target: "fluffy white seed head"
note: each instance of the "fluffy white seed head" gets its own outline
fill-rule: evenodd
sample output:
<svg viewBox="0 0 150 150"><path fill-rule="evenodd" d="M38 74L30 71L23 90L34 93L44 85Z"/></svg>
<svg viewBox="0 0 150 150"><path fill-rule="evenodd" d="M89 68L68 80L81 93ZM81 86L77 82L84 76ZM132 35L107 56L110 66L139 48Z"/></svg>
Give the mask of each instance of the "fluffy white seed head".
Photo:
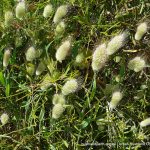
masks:
<svg viewBox="0 0 150 150"><path fill-rule="evenodd" d="M3 66L6 67L8 66L9 61L11 54L11 53L10 49L6 49L4 53L3 60Z"/></svg>
<svg viewBox="0 0 150 150"><path fill-rule="evenodd" d="M55 24L61 21L62 18L66 15L68 10L68 6L66 5L61 5L63 6L58 7L53 19L53 21Z"/></svg>
<svg viewBox="0 0 150 150"><path fill-rule="evenodd" d="M60 94L56 94L53 96L53 100L52 101L54 105L59 104L60 104L64 105L66 101L65 102L65 98L64 95Z"/></svg>
<svg viewBox="0 0 150 150"><path fill-rule="evenodd" d="M13 19L13 13L10 11L6 11L5 14L4 19L5 17L5 23L4 21L5 26L10 26L13 21L14 17Z"/></svg>
<svg viewBox="0 0 150 150"><path fill-rule="evenodd" d="M56 53L56 57L57 61L62 62L64 59L65 61L65 59L69 54L71 47L71 41L69 40L67 40L63 42L61 46L57 49Z"/></svg>
<svg viewBox="0 0 150 150"><path fill-rule="evenodd" d="M8 114L4 113L0 116L0 118L2 125L4 125L8 122L9 118Z"/></svg>
<svg viewBox="0 0 150 150"><path fill-rule="evenodd" d="M62 104L57 104L53 106L52 113L52 118L57 119L61 116L65 109Z"/></svg>
<svg viewBox="0 0 150 150"><path fill-rule="evenodd" d="M140 57L135 57L135 58L129 61L128 66L129 69L135 71L135 72L139 72L139 71L143 70L143 69L145 66L146 65L145 60Z"/></svg>
<svg viewBox="0 0 150 150"><path fill-rule="evenodd" d="M64 21L62 21L56 26L55 33L56 35L61 34L65 31L65 29L66 25L65 25Z"/></svg>
<svg viewBox="0 0 150 150"><path fill-rule="evenodd" d="M85 59L85 55L83 53L79 53L76 57L75 62L78 64L82 63Z"/></svg>
<svg viewBox="0 0 150 150"><path fill-rule="evenodd" d="M106 44L101 44L103 45L99 45L96 49L93 54L92 61L92 67L93 71L97 72L104 66L108 59L108 56L106 50Z"/></svg>
<svg viewBox="0 0 150 150"><path fill-rule="evenodd" d="M49 5L46 5L43 12L43 16L46 18L50 17L53 11L53 6L51 4L47 4Z"/></svg>
<svg viewBox="0 0 150 150"><path fill-rule="evenodd" d="M46 67L44 63L42 62L44 61L41 61L38 66L36 70L36 75L40 75L45 69Z"/></svg>
<svg viewBox="0 0 150 150"><path fill-rule="evenodd" d="M78 90L79 86L77 79L72 79L68 81L67 81L62 88L62 94L64 95L68 95L68 94L76 92Z"/></svg>
<svg viewBox="0 0 150 150"><path fill-rule="evenodd" d="M141 40L143 36L147 31L148 30L148 26L146 22L144 22L140 24L137 28L137 30L135 36L135 40Z"/></svg>
<svg viewBox="0 0 150 150"><path fill-rule="evenodd" d="M148 118L146 119L141 122L140 121L140 126L143 127L150 125L150 118Z"/></svg>
<svg viewBox="0 0 150 150"><path fill-rule="evenodd" d="M28 61L32 61L40 56L41 52L40 51L35 49L34 47L32 47L28 48L28 50L26 52L26 60Z"/></svg>
<svg viewBox="0 0 150 150"><path fill-rule="evenodd" d="M127 35L127 33L125 32L123 33L118 35L111 39L109 43L108 42L107 50L107 54L110 55L114 54L116 52L122 47L124 46Z"/></svg>
<svg viewBox="0 0 150 150"><path fill-rule="evenodd" d="M22 19L25 15L26 8L25 3L26 2L22 1L18 3L16 7L16 16L18 19Z"/></svg>
<svg viewBox="0 0 150 150"><path fill-rule="evenodd" d="M119 91L117 91L113 93L112 96L109 106L110 110L113 110L115 107L116 109L116 107L122 98L123 96L121 92Z"/></svg>

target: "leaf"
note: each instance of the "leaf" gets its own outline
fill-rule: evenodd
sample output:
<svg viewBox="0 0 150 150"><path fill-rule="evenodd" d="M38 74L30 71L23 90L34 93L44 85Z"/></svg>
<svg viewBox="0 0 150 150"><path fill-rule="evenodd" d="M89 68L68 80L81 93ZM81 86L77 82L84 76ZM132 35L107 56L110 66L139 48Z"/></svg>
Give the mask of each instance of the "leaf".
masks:
<svg viewBox="0 0 150 150"><path fill-rule="evenodd" d="M124 77L125 73L125 62L124 60L121 64L121 69L120 67L119 75L122 77Z"/></svg>
<svg viewBox="0 0 150 150"><path fill-rule="evenodd" d="M86 118L88 119L83 120L81 124L81 127L82 129L87 127L90 123L91 122L91 118Z"/></svg>
<svg viewBox="0 0 150 150"><path fill-rule="evenodd" d="M5 93L7 97L8 96L10 95L10 84L9 83L7 84L6 85Z"/></svg>
<svg viewBox="0 0 150 150"><path fill-rule="evenodd" d="M67 141L63 140L64 145L68 148L68 147L69 143L68 145Z"/></svg>
<svg viewBox="0 0 150 150"><path fill-rule="evenodd" d="M5 86L5 79L3 74L1 70L0 75L0 81L3 86Z"/></svg>
<svg viewBox="0 0 150 150"><path fill-rule="evenodd" d="M93 86L92 84L92 89L90 97L90 101L93 100L94 97L96 92L96 75L94 75Z"/></svg>
<svg viewBox="0 0 150 150"><path fill-rule="evenodd" d="M88 122L84 120L83 122L82 120L81 126L82 128L86 128L87 127L89 123Z"/></svg>
<svg viewBox="0 0 150 150"><path fill-rule="evenodd" d="M43 107L40 112L39 119L40 122L43 120L45 112L45 109Z"/></svg>
<svg viewBox="0 0 150 150"><path fill-rule="evenodd" d="M56 149L51 143L50 146L50 150L56 150Z"/></svg>

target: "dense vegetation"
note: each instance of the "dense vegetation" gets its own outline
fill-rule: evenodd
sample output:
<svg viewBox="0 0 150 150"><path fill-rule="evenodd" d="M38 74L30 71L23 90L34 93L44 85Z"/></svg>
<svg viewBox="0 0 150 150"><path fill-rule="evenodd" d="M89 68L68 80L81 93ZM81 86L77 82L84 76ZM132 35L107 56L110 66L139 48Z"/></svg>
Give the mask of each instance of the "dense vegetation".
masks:
<svg viewBox="0 0 150 150"><path fill-rule="evenodd" d="M36 1L29 0L25 2L25 11L17 12L16 8L19 2L14 0L1 0L0 5L0 114L1 118L0 131L0 149L9 150L30 150L34 150L89 149L116 149L120 150L133 149L147 149L150 145L149 140L150 130L150 126L141 127L140 122L150 117L150 71L149 67L150 61L150 38L149 34L150 6L149 0L46 0L34 0ZM115 53L111 54L107 60L98 71L94 71L91 65L94 58L94 52L97 47L103 43L108 44L112 38L123 33L127 33L124 41L123 39L123 44ZM145 62L144 67L137 72L129 66L129 61L136 57L141 57ZM144 21L148 27L146 34L139 40L135 40L135 35L138 25ZM109 104L115 91L119 91L122 93L120 101L114 109L110 111ZM60 14L64 14L59 25L59 17L54 19L57 8L62 5L67 6L65 10L61 10ZM63 59L64 53L56 54L61 45L65 43L67 40L64 50L67 56ZM44 9L47 4L52 4L47 8L50 12L46 14L43 13ZM59 95L61 95L61 105L56 105ZM77 87L72 91L72 87L77 81ZM2 114L6 114L6 120L2 120ZM71 86L64 86L71 81ZM57 114L53 115L55 110ZM66 91L67 87L70 92Z"/></svg>

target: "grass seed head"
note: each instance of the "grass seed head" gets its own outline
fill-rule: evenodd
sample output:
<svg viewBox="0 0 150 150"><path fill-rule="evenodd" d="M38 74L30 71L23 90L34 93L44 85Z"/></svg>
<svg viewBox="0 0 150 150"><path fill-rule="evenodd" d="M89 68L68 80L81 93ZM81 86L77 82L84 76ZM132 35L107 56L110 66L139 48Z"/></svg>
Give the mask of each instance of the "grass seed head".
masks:
<svg viewBox="0 0 150 150"><path fill-rule="evenodd" d="M141 122L140 123L141 128L142 127L146 127L146 126L150 125L150 118L148 118L146 119Z"/></svg>
<svg viewBox="0 0 150 150"><path fill-rule="evenodd" d="M64 22L65 21L61 21L56 27L55 31L55 35L62 34L65 30L66 26Z"/></svg>
<svg viewBox="0 0 150 150"><path fill-rule="evenodd" d="M104 66L108 59L108 56L106 50L106 44L101 44L103 45L99 45L96 49L93 54L92 61L92 67L93 71L97 72Z"/></svg>
<svg viewBox="0 0 150 150"><path fill-rule="evenodd" d="M22 19L25 15L26 9L25 3L26 2L22 1L18 3L16 7L16 16L18 19Z"/></svg>
<svg viewBox="0 0 150 150"><path fill-rule="evenodd" d="M53 22L56 24L61 21L62 18L67 14L68 10L68 5L63 5L59 7L58 7L53 19Z"/></svg>
<svg viewBox="0 0 150 150"><path fill-rule="evenodd" d="M65 103L65 99L64 95L60 94L54 94L53 99L52 101L54 105L59 104L60 104L64 105Z"/></svg>
<svg viewBox="0 0 150 150"><path fill-rule="evenodd" d="M67 81L62 88L62 93L63 95L67 95L71 93L73 93L77 91L79 87L79 83L78 83L77 79L72 79L68 81Z"/></svg>
<svg viewBox="0 0 150 150"><path fill-rule="evenodd" d="M9 58L10 60L11 53L10 49L6 49L4 53L3 60L3 67L7 67L9 63Z"/></svg>
<svg viewBox="0 0 150 150"><path fill-rule="evenodd" d="M57 104L53 106L52 113L52 118L57 119L61 116L65 109L62 104Z"/></svg>
<svg viewBox="0 0 150 150"><path fill-rule="evenodd" d="M107 46L107 54L110 55L114 54L116 52L122 47L125 45L126 40L127 36L127 32L123 32L123 33L118 35L111 39Z"/></svg>
<svg viewBox="0 0 150 150"><path fill-rule="evenodd" d="M64 41L61 46L57 49L56 54L56 58L58 62L59 60L60 64L64 59L65 61L65 59L69 54L71 47L71 40L69 39L65 41Z"/></svg>
<svg viewBox="0 0 150 150"><path fill-rule="evenodd" d="M40 75L45 69L46 67L44 63L42 62L44 61L41 61L38 66L36 70L36 75Z"/></svg>
<svg viewBox="0 0 150 150"><path fill-rule="evenodd" d="M116 107L122 98L123 96L121 92L119 91L117 91L113 93L112 96L109 106L110 110L113 110L115 107L116 109Z"/></svg>
<svg viewBox="0 0 150 150"><path fill-rule="evenodd" d="M51 4L47 4L49 5L46 5L43 12L43 16L46 18L50 17L53 11L53 6Z"/></svg>
<svg viewBox="0 0 150 150"><path fill-rule="evenodd" d="M9 118L8 114L4 113L0 116L0 118L2 125L4 125L8 122Z"/></svg>
<svg viewBox="0 0 150 150"><path fill-rule="evenodd" d="M40 56L41 52L38 50L34 50L36 49L32 46L31 48L30 46L26 52L26 60L28 61L32 61Z"/></svg>
<svg viewBox="0 0 150 150"><path fill-rule="evenodd" d="M146 62L145 64L145 60L140 57L135 57L134 59L130 60L128 64L128 68L131 70L135 70L133 71L138 72L142 70L143 70L143 67L144 69Z"/></svg>
<svg viewBox="0 0 150 150"><path fill-rule="evenodd" d="M76 57L75 62L79 64L83 62L85 59L85 57L83 53L79 53Z"/></svg>
<svg viewBox="0 0 150 150"><path fill-rule="evenodd" d="M148 26L146 22L144 22L140 24L137 28L137 30L135 36L135 40L141 40L143 36L147 31L148 30Z"/></svg>

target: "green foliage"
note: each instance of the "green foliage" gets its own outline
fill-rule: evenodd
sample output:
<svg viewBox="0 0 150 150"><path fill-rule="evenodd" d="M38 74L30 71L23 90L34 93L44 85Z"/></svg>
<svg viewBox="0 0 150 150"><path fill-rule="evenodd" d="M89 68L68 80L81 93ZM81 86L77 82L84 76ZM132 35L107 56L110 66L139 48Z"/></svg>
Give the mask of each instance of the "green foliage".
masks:
<svg viewBox="0 0 150 150"><path fill-rule="evenodd" d="M18 2L13 0L1 0L0 5L0 115L6 112L9 116L9 120L7 124L3 126L0 125L0 149L17 150L28 149L26 150L39 149L43 150L84 149L119 149L123 150L130 149L141 149L146 147L136 143L149 142L150 127L141 128L138 123L149 117L150 109L150 77L149 62L150 54L149 50L150 46L150 40L149 33L145 34L144 38L140 41L135 41L134 37L138 23L145 21L149 22L150 16L150 6L148 0L67 0L45 0L34 1L30 0L26 1L26 13L24 19L17 19L15 15L15 9ZM91 67L92 54L96 46L103 42L107 43L112 37L127 29L129 33L128 42L115 54L110 56L109 60L103 68L98 73L94 73ZM68 80L73 78L79 79L80 83L80 87L77 91L66 96L65 111L59 119L55 120L52 116L53 102L52 104L53 95L61 92L62 87ZM69 4L68 14L63 19L66 25L65 31L59 35L55 34L56 24L53 23L53 18L58 6ZM72 45L70 53L62 63L58 62L55 57L56 50L69 36L72 36ZM139 55L146 59L147 67L143 70L137 73L128 69L127 67L129 60ZM110 112L108 103L110 102L112 93L119 89L123 92L123 97L116 109ZM26 52L30 45L41 52L40 56L29 63L26 59ZM12 49L11 57L7 68L3 68L3 55L6 48ZM43 12L44 8L49 2L53 5L54 11L49 18L43 18ZM38 77L35 73L35 70L28 71L27 67L32 66L36 68L42 60L45 69ZM6 27L4 23L5 13L8 10L13 12L14 18L11 24ZM84 55L84 62L80 64L75 63L76 57L80 52ZM43 90L42 89L43 83L52 83ZM94 143L105 143L105 145L91 145ZM119 61L116 60L118 55Z"/></svg>

